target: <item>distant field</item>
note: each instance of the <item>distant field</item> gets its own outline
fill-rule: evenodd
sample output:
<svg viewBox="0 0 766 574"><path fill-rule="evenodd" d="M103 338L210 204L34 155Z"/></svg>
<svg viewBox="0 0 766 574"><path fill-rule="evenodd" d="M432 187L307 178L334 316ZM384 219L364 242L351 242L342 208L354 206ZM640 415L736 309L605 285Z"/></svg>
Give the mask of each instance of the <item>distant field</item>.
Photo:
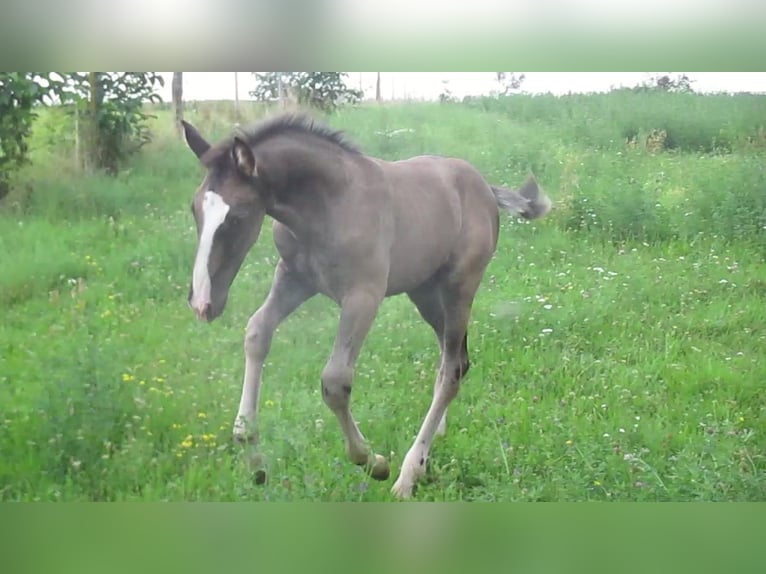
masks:
<svg viewBox="0 0 766 574"><path fill-rule="evenodd" d="M427 479L417 488L417 500L552 501L765 501L766 489L766 97L616 92L608 95L479 99L457 104L407 104L342 110L328 119L371 154L390 159L425 153L452 155L472 161L493 183L517 186L532 169L557 206L547 219L527 225L505 215L498 249L476 301L469 334L472 368L450 410L448 434L434 443ZM278 330L265 371L260 423L261 447L269 467L269 482L256 486L230 436L243 374L242 339L245 323L267 293L276 259L267 227L236 280L224 316L210 326L197 322L185 304L195 240L188 204L202 174L192 155L173 135L169 110L158 109L154 141L120 177L81 177L72 168L71 132L67 120L49 112L42 115L33 138L33 162L0 208L0 310L0 500L276 500L390 501L389 489L430 402L438 355L434 336L405 297L386 300L358 361L352 406L361 428L378 452L391 455L392 480L378 484L345 460L341 430L319 395L319 377L334 339L338 309L327 299L311 299ZM230 104L189 104L188 118L206 133L223 136L236 119ZM251 104L242 109L242 121L262 115L262 108Z"/></svg>

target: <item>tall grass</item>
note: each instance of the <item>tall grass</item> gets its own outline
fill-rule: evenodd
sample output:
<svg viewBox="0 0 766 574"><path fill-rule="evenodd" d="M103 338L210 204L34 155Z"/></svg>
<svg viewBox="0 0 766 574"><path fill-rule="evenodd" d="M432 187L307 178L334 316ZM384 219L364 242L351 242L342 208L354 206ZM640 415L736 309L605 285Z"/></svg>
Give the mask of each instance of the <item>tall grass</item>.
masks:
<svg viewBox="0 0 766 574"><path fill-rule="evenodd" d="M724 94L712 95L667 93L658 91L636 92L628 88L604 94L573 94L565 96L541 95L518 95L505 98L473 98L465 103L470 108L507 115L517 122L558 133L563 139L578 141L579 145L604 149L620 148L625 142L635 140L643 144L652 131L666 131L664 148L688 152L716 153L747 150L753 148L763 150L766 144L766 103L761 95L738 94L734 96Z"/></svg>
<svg viewBox="0 0 766 574"><path fill-rule="evenodd" d="M689 238L712 231L722 239L747 239L763 246L766 216L765 154L766 141L766 100L763 96L675 94L621 90L606 94L557 96L547 95L471 99L463 104L426 103L343 109L325 120L348 132L369 154L391 160L425 153L460 156L474 163L491 181L513 186L531 170L558 196L555 220L561 228L597 231L610 240L654 241L671 238ZM190 185L197 173L190 170L183 146L178 144L168 109L159 106L154 125L157 141L136 161L133 168L115 180L97 177L85 179L72 186L71 154L74 142L66 136L68 119L55 111L44 114L33 136L34 184L22 179L18 192L5 203L20 211L77 217L100 213L114 217L120 210L167 201L167 182L181 178ZM228 102L190 104L187 117L214 140L230 132L234 124L252 122L271 112L261 104L242 103L237 113Z"/></svg>

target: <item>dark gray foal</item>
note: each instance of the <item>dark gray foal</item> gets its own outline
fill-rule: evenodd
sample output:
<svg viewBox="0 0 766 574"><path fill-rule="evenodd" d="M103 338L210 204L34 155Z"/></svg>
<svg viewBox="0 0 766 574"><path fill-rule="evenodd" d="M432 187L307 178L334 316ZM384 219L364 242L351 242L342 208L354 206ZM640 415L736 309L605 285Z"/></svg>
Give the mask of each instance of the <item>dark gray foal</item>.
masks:
<svg viewBox="0 0 766 574"><path fill-rule="evenodd" d="M426 156L391 162L366 156L335 132L301 115L270 119L212 146L188 123L184 123L186 142L208 171L191 204L199 236L188 302L200 320L212 321L223 312L230 287L246 255L258 237L266 214L274 220L273 235L280 257L268 297L248 322L245 340L245 371L241 400L233 431L237 440L257 443L257 418L262 369L276 327L307 299L320 292L340 305L340 322L334 346L321 376L323 400L335 414L344 433L347 455L354 464L366 465L374 479L387 479L390 473L386 458L371 452L349 409L355 363L383 298L405 292L437 334L442 354L431 404L415 440L403 461L401 471L391 491L400 498L407 498L424 472L434 434L445 431L446 411L468 369L467 328L473 299L497 245L500 207L530 220L545 216L552 204L532 177L518 191L491 186L473 166L460 159Z"/></svg>

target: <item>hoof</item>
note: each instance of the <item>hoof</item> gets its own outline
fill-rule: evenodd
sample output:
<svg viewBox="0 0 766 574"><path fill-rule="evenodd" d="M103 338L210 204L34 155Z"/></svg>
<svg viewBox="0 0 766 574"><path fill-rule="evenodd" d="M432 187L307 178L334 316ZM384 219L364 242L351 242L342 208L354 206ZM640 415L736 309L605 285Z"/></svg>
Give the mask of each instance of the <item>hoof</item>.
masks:
<svg viewBox="0 0 766 574"><path fill-rule="evenodd" d="M381 481L387 480L391 474L387 460L382 455L374 454L374 460L371 464L370 462L356 463L360 466L365 466L368 473L373 479Z"/></svg>
<svg viewBox="0 0 766 574"><path fill-rule="evenodd" d="M267 475L265 467L265 457L260 453L254 452L249 454L247 462L255 483L259 485L266 483Z"/></svg>
<svg viewBox="0 0 766 574"><path fill-rule="evenodd" d="M411 498L413 494L413 485L404 482L400 476L391 489L391 493L397 498L401 500L407 500Z"/></svg>
<svg viewBox="0 0 766 574"><path fill-rule="evenodd" d="M419 480L425 476L425 468L426 456L420 458L418 463L408 462L413 460L412 454L408 453L402 466L402 469L390 492L400 499L407 499L411 498Z"/></svg>
<svg viewBox="0 0 766 574"><path fill-rule="evenodd" d="M388 463L385 457L377 454L373 456L375 456L375 460L370 470L370 475L373 479L381 481L387 480L390 475L390 471Z"/></svg>

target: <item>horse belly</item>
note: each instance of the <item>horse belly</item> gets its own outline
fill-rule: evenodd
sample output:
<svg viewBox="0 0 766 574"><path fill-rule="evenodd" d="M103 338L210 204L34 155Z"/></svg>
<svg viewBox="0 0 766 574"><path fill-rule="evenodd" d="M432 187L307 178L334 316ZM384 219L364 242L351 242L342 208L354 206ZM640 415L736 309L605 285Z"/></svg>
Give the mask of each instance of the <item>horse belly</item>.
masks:
<svg viewBox="0 0 766 574"><path fill-rule="evenodd" d="M424 202L429 206L420 209L414 207L401 217L397 225L391 251L389 276L387 294L392 295L412 290L433 276L450 258L460 233L460 211L450 202Z"/></svg>

